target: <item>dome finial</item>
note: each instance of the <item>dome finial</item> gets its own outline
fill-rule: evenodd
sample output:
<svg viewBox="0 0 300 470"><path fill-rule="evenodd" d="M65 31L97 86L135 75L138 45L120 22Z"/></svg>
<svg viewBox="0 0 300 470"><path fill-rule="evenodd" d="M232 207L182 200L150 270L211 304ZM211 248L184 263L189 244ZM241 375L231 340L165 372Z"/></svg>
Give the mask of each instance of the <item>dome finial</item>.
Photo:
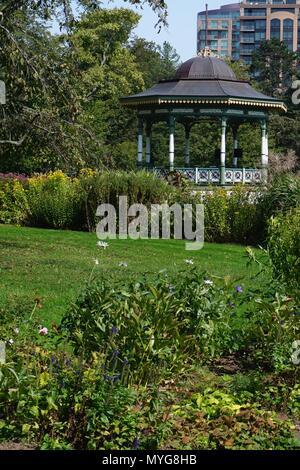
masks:
<svg viewBox="0 0 300 470"><path fill-rule="evenodd" d="M211 50L208 46L206 46L198 52L198 56L201 57L217 57Z"/></svg>

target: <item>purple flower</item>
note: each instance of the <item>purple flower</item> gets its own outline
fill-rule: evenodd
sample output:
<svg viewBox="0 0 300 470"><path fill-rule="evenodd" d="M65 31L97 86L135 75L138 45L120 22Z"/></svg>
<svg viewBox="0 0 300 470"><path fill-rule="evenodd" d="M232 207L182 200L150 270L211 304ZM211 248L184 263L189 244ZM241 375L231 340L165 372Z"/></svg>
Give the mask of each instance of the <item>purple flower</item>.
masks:
<svg viewBox="0 0 300 470"><path fill-rule="evenodd" d="M238 285L237 287L236 285L236 292L238 293L242 293L243 291L243 290L242 286Z"/></svg>
<svg viewBox="0 0 300 470"><path fill-rule="evenodd" d="M111 329L111 333L113 334L117 334L118 332L118 327L113 326Z"/></svg>
<svg viewBox="0 0 300 470"><path fill-rule="evenodd" d="M138 437L136 437L133 442L133 449L137 450L139 447L139 441Z"/></svg>

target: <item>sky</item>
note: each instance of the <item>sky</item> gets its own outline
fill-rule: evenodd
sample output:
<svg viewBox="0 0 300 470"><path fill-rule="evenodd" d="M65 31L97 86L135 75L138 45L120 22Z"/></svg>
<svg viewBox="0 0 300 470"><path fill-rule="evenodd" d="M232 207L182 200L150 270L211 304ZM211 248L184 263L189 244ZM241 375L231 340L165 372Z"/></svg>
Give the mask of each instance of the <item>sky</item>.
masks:
<svg viewBox="0 0 300 470"><path fill-rule="evenodd" d="M205 10L205 3L208 3L208 9L218 8L224 4L234 3L234 0L214 0L210 1L206 0L166 0L168 5L169 17L168 19L169 25L168 29L163 28L159 34L155 28L157 17L147 5L142 9L131 7L136 11L140 12L142 18L139 25L134 32L138 36L157 43L161 44L165 41L169 42L177 51L182 61L184 61L196 55L197 49L197 12ZM112 2L105 0L104 4L110 7L128 7L127 3L121 0L116 0Z"/></svg>

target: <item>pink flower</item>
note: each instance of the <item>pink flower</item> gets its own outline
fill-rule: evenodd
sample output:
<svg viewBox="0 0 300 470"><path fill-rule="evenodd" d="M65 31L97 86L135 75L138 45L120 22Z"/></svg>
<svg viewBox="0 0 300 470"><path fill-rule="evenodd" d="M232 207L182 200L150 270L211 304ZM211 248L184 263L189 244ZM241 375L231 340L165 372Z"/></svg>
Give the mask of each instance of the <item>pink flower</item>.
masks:
<svg viewBox="0 0 300 470"><path fill-rule="evenodd" d="M39 334L42 336L44 336L48 334L48 329L45 327L44 327L39 330Z"/></svg>

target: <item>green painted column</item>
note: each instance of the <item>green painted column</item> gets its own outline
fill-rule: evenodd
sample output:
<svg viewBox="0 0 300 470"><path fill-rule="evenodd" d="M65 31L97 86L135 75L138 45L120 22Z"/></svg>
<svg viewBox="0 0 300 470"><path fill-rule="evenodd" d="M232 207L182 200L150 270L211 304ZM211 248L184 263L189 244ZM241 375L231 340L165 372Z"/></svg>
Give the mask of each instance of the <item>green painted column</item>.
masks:
<svg viewBox="0 0 300 470"><path fill-rule="evenodd" d="M190 129L191 131L190 127L186 126L185 129L185 163L186 167L189 167L190 165Z"/></svg>
<svg viewBox="0 0 300 470"><path fill-rule="evenodd" d="M238 159L236 154L236 150L238 150L238 129L237 127L233 127L233 168L237 168L238 166Z"/></svg>
<svg viewBox="0 0 300 470"><path fill-rule="evenodd" d="M225 175L226 167L225 169L226 163L226 137L227 119L223 117L222 116L221 125L221 142L220 163L220 183L221 185L225 185Z"/></svg>
<svg viewBox="0 0 300 470"><path fill-rule="evenodd" d="M151 163L151 135L152 125L151 123L147 123L146 130L146 165L149 167Z"/></svg>
<svg viewBox="0 0 300 470"><path fill-rule="evenodd" d="M175 120L174 116L171 115L169 121L169 165L170 171L174 171L174 167L175 149Z"/></svg>
<svg viewBox="0 0 300 470"><path fill-rule="evenodd" d="M140 118L138 122L138 148L137 165L140 169L142 167L143 163L143 120Z"/></svg>
<svg viewBox="0 0 300 470"><path fill-rule="evenodd" d="M261 133L262 137L261 142L261 160L262 174L263 182L267 183L268 175L268 156L269 152L268 145L268 129L267 122L268 121L264 120L261 123Z"/></svg>

